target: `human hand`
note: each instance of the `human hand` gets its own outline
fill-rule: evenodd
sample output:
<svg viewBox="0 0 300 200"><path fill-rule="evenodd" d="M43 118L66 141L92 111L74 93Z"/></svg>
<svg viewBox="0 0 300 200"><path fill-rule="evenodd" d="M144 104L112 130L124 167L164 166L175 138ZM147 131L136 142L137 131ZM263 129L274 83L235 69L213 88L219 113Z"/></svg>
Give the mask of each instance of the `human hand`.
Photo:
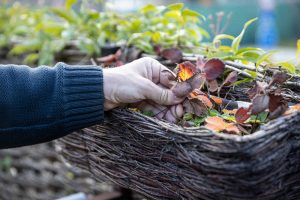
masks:
<svg viewBox="0 0 300 200"><path fill-rule="evenodd" d="M104 94L105 98L104 107L105 110L109 110L119 106L125 105L131 103L135 103L140 102L144 100L151 100L157 104L162 105L174 105L179 103L185 98L181 97L178 97L169 89L176 84L175 79L175 75L171 71L154 59L150 58L142 58L137 60L123 66L115 68L111 68L103 69L104 89Z"/></svg>

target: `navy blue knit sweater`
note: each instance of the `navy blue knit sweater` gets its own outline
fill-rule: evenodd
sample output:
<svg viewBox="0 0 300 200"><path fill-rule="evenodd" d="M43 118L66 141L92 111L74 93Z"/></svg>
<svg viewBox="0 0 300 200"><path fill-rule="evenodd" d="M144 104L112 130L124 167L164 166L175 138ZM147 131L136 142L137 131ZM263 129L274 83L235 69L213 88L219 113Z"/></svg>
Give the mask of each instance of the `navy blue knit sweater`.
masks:
<svg viewBox="0 0 300 200"><path fill-rule="evenodd" d="M49 67L43 66L36 68L31 68L27 66L9 65L0 65L0 148L8 148L34 144L49 141L64 136L72 131L93 125L99 123L103 120L103 104L104 100L103 89L103 77L101 68L93 66L71 66L63 63L59 63L54 67Z"/></svg>

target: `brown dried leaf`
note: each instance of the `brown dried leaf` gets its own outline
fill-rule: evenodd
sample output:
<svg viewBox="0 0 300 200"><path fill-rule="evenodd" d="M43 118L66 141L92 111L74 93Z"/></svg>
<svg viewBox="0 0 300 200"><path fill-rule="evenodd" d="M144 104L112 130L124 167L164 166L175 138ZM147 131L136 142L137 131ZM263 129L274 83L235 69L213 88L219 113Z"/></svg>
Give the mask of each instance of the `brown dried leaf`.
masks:
<svg viewBox="0 0 300 200"><path fill-rule="evenodd" d="M194 96L196 95L191 95L191 99L195 98L201 101L206 107L211 108L213 107L213 105L209 98L205 95L198 95Z"/></svg>
<svg viewBox="0 0 300 200"><path fill-rule="evenodd" d="M279 71L275 72L269 85L272 86L270 85L277 84L281 84L285 82L289 77L288 77L287 73Z"/></svg>
<svg viewBox="0 0 300 200"><path fill-rule="evenodd" d="M254 87L249 89L247 92L248 95L250 99L254 99L255 96L260 94L264 94L265 92L266 86L267 88L267 84L263 82L256 81Z"/></svg>
<svg viewBox="0 0 300 200"><path fill-rule="evenodd" d="M224 121L225 120L220 117L216 116L212 117L208 117L205 121L206 123L205 127L211 130L216 132L220 132L224 131L229 133L240 134L240 131L237 126L233 123L229 123Z"/></svg>
<svg viewBox="0 0 300 200"><path fill-rule="evenodd" d="M164 57L164 58L169 60L173 63L179 63L182 59L183 55L181 50L177 48L168 48L170 49L165 49L161 51L161 56Z"/></svg>
<svg viewBox="0 0 300 200"><path fill-rule="evenodd" d="M194 98L195 99L186 99L183 103L183 107L185 111L185 113L191 113L196 115L200 117L206 115L208 111L208 109L204 103L198 99Z"/></svg>

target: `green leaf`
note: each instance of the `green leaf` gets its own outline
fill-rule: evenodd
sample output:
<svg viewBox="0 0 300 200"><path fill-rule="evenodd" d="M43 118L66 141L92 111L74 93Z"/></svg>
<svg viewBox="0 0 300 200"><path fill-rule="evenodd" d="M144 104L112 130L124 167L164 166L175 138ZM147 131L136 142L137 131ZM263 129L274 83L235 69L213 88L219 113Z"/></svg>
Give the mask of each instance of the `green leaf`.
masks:
<svg viewBox="0 0 300 200"><path fill-rule="evenodd" d="M203 124L206 118L206 116L204 117L195 117L194 122L193 120L194 126L199 127L197 126L201 126L201 124Z"/></svg>
<svg viewBox="0 0 300 200"><path fill-rule="evenodd" d="M277 52L279 51L275 50L272 50L270 51L269 51L259 56L256 63L256 67L260 66L261 64L267 60Z"/></svg>
<svg viewBox="0 0 300 200"><path fill-rule="evenodd" d="M168 18L173 19L180 23L183 23L183 19L180 12L176 10L171 10L173 11L169 11L164 14L164 16Z"/></svg>
<svg viewBox="0 0 300 200"><path fill-rule="evenodd" d="M166 7L170 10L177 10L177 11L182 9L184 5L183 3L173 3L175 4L171 4Z"/></svg>
<svg viewBox="0 0 300 200"><path fill-rule="evenodd" d="M241 41L245 33L245 32L249 25L250 25L259 18L255 18L253 19L252 19L245 23L244 27L239 35L240 36L238 36L233 40L232 45L231 44L233 50L235 53L238 52Z"/></svg>
<svg viewBox="0 0 300 200"><path fill-rule="evenodd" d="M185 121L189 121L193 119L193 114L191 113L185 113L183 117L183 118Z"/></svg>
<svg viewBox="0 0 300 200"><path fill-rule="evenodd" d="M77 18L74 12L71 11L73 10L67 10L59 8L53 8L51 9L52 13L53 13L58 16L73 24L77 22Z"/></svg>
<svg viewBox="0 0 300 200"><path fill-rule="evenodd" d="M276 65L280 66L285 69L288 70L291 74L295 74L296 72L296 67L292 64L288 62L278 62L280 63L276 63Z"/></svg>
<svg viewBox="0 0 300 200"><path fill-rule="evenodd" d="M250 74L253 79L255 79L257 77L257 73L255 71L247 70L248 69L244 70L246 73Z"/></svg>
<svg viewBox="0 0 300 200"><path fill-rule="evenodd" d="M9 54L16 55L25 54L23 53L32 52L40 49L41 45L40 41L36 40L30 40L32 41L27 41L27 42L15 45L10 51Z"/></svg>
<svg viewBox="0 0 300 200"><path fill-rule="evenodd" d="M199 17L203 19L201 20L206 20L206 18L204 16L197 12L189 9L184 9L182 12L182 16L185 17Z"/></svg>
<svg viewBox="0 0 300 200"><path fill-rule="evenodd" d="M147 116L152 117L154 116L154 113L151 111L143 111L142 114Z"/></svg>
<svg viewBox="0 0 300 200"><path fill-rule="evenodd" d="M198 27L198 31L206 38L209 39L210 38L210 34L204 29L202 27Z"/></svg>
<svg viewBox="0 0 300 200"><path fill-rule="evenodd" d="M267 119L269 113L267 112L263 112L261 113L257 116L257 119L262 123L266 123Z"/></svg>
<svg viewBox="0 0 300 200"><path fill-rule="evenodd" d="M70 10L72 6L76 3L77 3L77 0L66 0L65 4L65 8L68 10Z"/></svg>
<svg viewBox="0 0 300 200"><path fill-rule="evenodd" d="M246 83L252 82L254 79L250 78L245 78L241 80L235 82L234 85L237 85L235 86L240 85Z"/></svg>
<svg viewBox="0 0 300 200"><path fill-rule="evenodd" d="M212 117L215 116L219 116L220 114L217 110L213 109L211 109L208 111L208 115Z"/></svg>
<svg viewBox="0 0 300 200"><path fill-rule="evenodd" d="M23 61L25 64L34 64L38 61L39 57L39 54L37 53L30 53L32 54L28 54Z"/></svg>
<svg viewBox="0 0 300 200"><path fill-rule="evenodd" d="M247 47L239 49L236 53L236 55L242 54L250 52L258 52L263 53L264 51L264 50L260 48L250 47Z"/></svg>
<svg viewBox="0 0 300 200"><path fill-rule="evenodd" d="M152 38L153 42L158 43L159 43L159 42L161 38L160 32L155 32L152 34Z"/></svg>
<svg viewBox="0 0 300 200"><path fill-rule="evenodd" d="M140 9L140 10L143 14L147 14L152 12L157 11L157 7L156 6L152 4L149 4L145 6Z"/></svg>
<svg viewBox="0 0 300 200"><path fill-rule="evenodd" d="M219 41L226 39L233 40L236 38L232 36L227 34L219 34L218 36L217 34L213 40L213 44L215 44Z"/></svg>

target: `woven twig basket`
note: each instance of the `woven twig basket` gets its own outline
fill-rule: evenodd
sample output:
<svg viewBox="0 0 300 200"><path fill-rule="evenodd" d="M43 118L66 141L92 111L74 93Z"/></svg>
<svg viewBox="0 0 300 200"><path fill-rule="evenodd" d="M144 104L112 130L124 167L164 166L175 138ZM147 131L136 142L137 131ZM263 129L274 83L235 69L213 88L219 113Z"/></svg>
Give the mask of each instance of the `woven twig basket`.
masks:
<svg viewBox="0 0 300 200"><path fill-rule="evenodd" d="M79 169L69 168L62 162L54 148L54 142L12 149L0 150L0 200L51 200L63 197L73 193L84 192L87 194L97 194L106 191L111 191L115 188L108 184L101 182L97 182L90 177L90 174ZM5 159L10 159L10 165L5 167L3 164Z"/></svg>
<svg viewBox="0 0 300 200"><path fill-rule="evenodd" d="M246 199L300 199L300 112L271 121L254 134L246 136L239 136L214 133L202 127L198 128L184 128L148 117L128 110L115 110L106 114L107 118L103 124L81 130L65 137L59 141L64 157L71 163L92 173L96 179L107 179L121 186L132 189L152 199Z"/></svg>

